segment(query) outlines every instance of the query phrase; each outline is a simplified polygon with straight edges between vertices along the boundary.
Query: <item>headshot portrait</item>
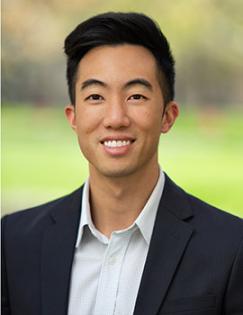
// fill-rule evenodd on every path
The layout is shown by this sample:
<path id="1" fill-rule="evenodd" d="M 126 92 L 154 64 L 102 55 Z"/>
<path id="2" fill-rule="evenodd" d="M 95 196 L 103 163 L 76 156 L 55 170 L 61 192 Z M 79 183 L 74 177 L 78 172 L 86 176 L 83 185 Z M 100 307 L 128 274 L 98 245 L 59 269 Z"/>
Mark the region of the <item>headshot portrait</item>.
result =
<path id="1" fill-rule="evenodd" d="M 217 83 L 213 92 L 212 84 L 222 70 L 212 74 L 208 71 L 214 62 L 205 60 L 202 53 L 188 59 L 186 48 L 180 56 L 189 62 L 178 64 L 173 48 L 174 38 L 167 35 L 162 23 L 147 11 L 133 10 L 102 11 L 75 21 L 58 44 L 63 54 L 56 64 L 62 64 L 51 78 L 50 70 L 41 85 L 32 78 L 30 82 L 33 105 L 21 106 L 27 94 L 23 91 L 19 94 L 23 101 L 11 106 L 9 89 L 16 76 L 5 76 L 5 120 L 23 124 L 18 131 L 20 137 L 27 135 L 31 150 L 19 144 L 18 162 L 11 172 L 9 168 L 16 145 L 11 145 L 16 138 L 9 130 L 5 137 L 11 141 L 6 145 L 5 164 L 10 173 L 6 175 L 6 199 L 2 222 L 2 315 L 158 315 L 162 314 L 207 315 L 243 315 L 243 226 L 241 200 L 228 195 L 230 191 L 240 192 L 240 172 L 233 172 L 239 160 L 238 152 L 242 152 L 238 144 L 234 146 L 233 135 L 238 129 L 232 131 L 230 141 L 223 144 L 227 156 L 235 156 L 227 164 L 219 147 L 226 138 L 218 125 L 225 126 L 224 119 L 230 111 L 224 104 L 223 96 Z M 25 190 L 11 184 L 11 178 L 23 183 L 30 182 Z M 64 104 L 49 108 L 50 99 L 58 101 L 57 94 Z M 177 33 L 178 48 L 186 45 Z M 34 187 L 37 181 L 44 187 L 39 193 Z M 33 168 L 33 187 L 30 176 L 25 175 Z M 235 99 L 240 98 L 236 84 L 234 91 Z M 232 105 L 231 112 L 237 111 L 237 105 Z M 234 119 L 236 126 L 240 126 L 240 120 Z M 41 93 L 44 86 L 48 86 L 46 92 Z M 224 132 L 228 135 L 226 126 Z"/>

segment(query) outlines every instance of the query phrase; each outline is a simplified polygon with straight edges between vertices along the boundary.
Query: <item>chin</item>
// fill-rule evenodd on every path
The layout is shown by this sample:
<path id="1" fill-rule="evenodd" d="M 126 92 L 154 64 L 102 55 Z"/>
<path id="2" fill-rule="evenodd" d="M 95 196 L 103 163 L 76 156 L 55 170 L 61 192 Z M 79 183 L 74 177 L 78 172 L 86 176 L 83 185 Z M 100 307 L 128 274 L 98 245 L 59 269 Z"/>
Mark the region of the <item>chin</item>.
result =
<path id="1" fill-rule="evenodd" d="M 113 178 L 120 178 L 129 176 L 135 173 L 136 173 L 136 169 L 137 168 L 129 166 L 131 167 L 111 167 L 96 169 L 102 176 Z"/>

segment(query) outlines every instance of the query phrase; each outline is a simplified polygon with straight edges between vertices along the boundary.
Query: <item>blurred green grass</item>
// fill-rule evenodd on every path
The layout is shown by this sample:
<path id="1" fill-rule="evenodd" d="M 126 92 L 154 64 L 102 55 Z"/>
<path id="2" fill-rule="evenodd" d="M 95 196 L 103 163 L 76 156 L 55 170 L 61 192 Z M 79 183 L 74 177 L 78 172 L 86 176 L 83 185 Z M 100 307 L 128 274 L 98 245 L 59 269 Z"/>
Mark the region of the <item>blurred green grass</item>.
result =
<path id="1" fill-rule="evenodd" d="M 87 163 L 80 153 L 76 138 L 66 121 L 61 107 L 34 107 L 23 104 L 13 105 L 3 106 L 2 113 L 3 120 L 2 125 L 2 213 L 7 213 L 48 201 L 68 193 L 80 186 L 88 175 Z M 221 110 L 209 107 L 202 109 L 191 108 L 182 106 L 182 112 L 175 126 L 169 134 L 161 136 L 159 151 L 160 163 L 169 176 L 187 191 L 209 203 L 243 218 L 243 204 L 242 200 L 243 188 L 243 137 L 242 110 Z"/>

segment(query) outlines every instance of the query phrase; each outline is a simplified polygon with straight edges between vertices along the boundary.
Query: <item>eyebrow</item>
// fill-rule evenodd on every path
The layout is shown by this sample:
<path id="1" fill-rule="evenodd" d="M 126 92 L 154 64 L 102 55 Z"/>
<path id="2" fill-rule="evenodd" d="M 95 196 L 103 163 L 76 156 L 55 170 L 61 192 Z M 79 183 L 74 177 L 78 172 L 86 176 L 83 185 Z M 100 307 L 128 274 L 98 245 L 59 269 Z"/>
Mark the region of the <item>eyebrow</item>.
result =
<path id="1" fill-rule="evenodd" d="M 124 87 L 125 89 L 130 87 L 134 85 L 143 85 L 141 86 L 145 87 L 151 91 L 153 90 L 152 84 L 147 80 L 142 78 L 137 78 L 132 80 L 131 80 L 126 83 Z"/>
<path id="2" fill-rule="evenodd" d="M 99 80 L 95 79 L 89 79 L 87 80 L 83 82 L 82 82 L 81 86 L 81 90 L 83 90 L 88 87 L 94 85 L 99 85 L 103 87 L 107 87 L 107 84 Z"/>
<path id="3" fill-rule="evenodd" d="M 151 92 L 153 89 L 152 84 L 147 80 L 143 78 L 136 78 L 134 79 L 129 81 L 125 83 L 123 89 L 127 89 L 135 85 L 141 85 L 146 88 L 150 90 Z M 96 79 L 89 79 L 83 82 L 82 82 L 81 86 L 81 90 L 83 90 L 90 86 L 94 85 L 103 86 L 101 87 L 105 87 L 109 86 L 104 82 Z"/>

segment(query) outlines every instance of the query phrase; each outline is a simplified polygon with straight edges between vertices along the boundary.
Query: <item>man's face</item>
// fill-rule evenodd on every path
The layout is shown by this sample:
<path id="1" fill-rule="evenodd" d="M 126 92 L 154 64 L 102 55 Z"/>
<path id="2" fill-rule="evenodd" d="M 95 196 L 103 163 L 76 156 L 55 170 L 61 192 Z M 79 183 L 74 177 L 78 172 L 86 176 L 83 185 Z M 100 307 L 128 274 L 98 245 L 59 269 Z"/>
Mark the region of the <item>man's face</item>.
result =
<path id="1" fill-rule="evenodd" d="M 169 103 L 164 110 L 164 102 L 158 78 L 158 73 L 155 58 L 146 48 L 136 45 L 125 44 L 114 46 L 102 46 L 92 49 L 81 59 L 78 70 L 75 88 L 76 99 L 75 108 L 71 105 L 67 106 L 65 110 L 67 118 L 78 137 L 80 147 L 90 166 L 90 172 L 109 177 L 125 177 L 145 169 L 148 171 L 157 166 L 158 162 L 158 145 L 161 132 L 167 132 L 172 125 L 178 113 L 178 106 L 173 102 Z"/>

